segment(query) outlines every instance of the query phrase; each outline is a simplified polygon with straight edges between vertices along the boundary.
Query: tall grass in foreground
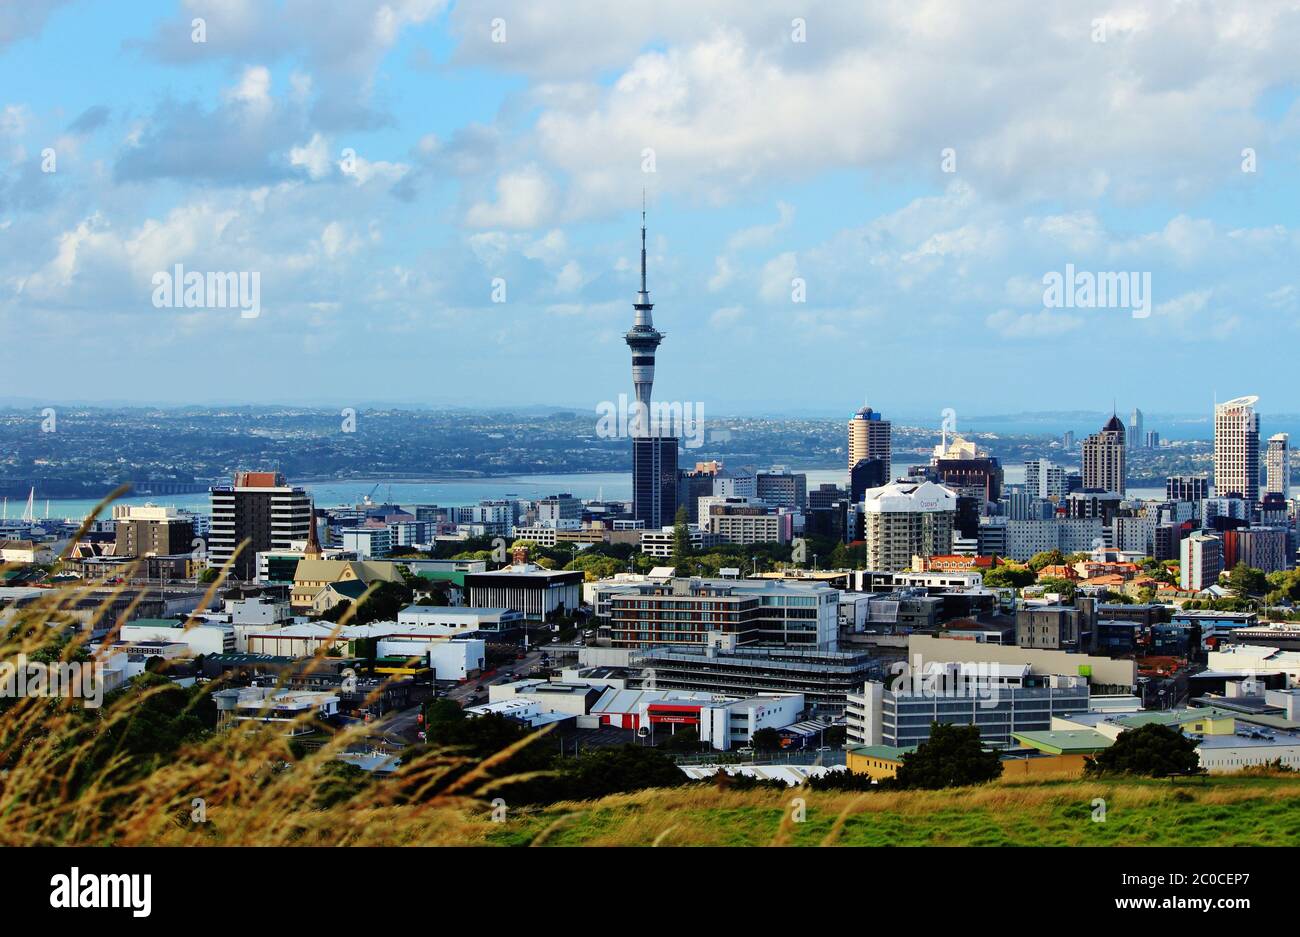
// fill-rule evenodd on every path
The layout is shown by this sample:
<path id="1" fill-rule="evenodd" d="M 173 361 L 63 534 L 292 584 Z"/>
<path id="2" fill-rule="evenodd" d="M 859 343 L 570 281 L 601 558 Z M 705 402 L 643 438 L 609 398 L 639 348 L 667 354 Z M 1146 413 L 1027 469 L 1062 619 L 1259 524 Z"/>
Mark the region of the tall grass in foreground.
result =
<path id="1" fill-rule="evenodd" d="M 392 777 L 369 783 L 345 778 L 336 757 L 377 730 L 373 724 L 329 732 L 318 749 L 305 752 L 275 727 L 243 722 L 224 730 L 204 730 L 196 713 L 223 684 L 215 680 L 200 691 L 181 691 L 165 679 L 152 678 L 109 696 L 101 708 L 88 708 L 80 698 L 28 696 L 0 699 L 0 845 L 96 844 L 116 845 L 466 843 L 485 838 L 474 817 L 485 815 L 497 776 L 519 745 L 477 763 L 453 752 L 417 749 Z M 108 620 L 111 605 L 129 586 L 77 580 L 54 589 L 16 612 L 0 630 L 0 662 L 37 661 L 49 663 L 101 660 L 139 598 L 115 621 Z M 91 643 L 89 627 L 74 628 L 73 606 L 106 586 L 110 590 L 90 616 L 110 628 L 103 642 Z M 178 698 L 189 712 L 166 711 L 166 726 L 185 731 L 177 746 L 153 747 L 163 723 L 154 721 L 161 702 L 174 705 Z M 65 559 L 92 520 L 119 491 L 102 501 L 63 554 Z M 207 590 L 210 600 L 228 573 L 229 564 Z"/>

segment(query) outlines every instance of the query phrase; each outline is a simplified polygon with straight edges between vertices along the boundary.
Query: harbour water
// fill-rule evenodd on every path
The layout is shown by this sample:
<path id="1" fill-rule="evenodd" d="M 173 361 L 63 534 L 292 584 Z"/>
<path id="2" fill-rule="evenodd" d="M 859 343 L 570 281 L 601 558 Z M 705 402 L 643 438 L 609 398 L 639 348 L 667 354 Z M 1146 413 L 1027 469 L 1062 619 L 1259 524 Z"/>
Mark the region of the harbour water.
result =
<path id="1" fill-rule="evenodd" d="M 632 495 L 630 472 L 602 472 L 519 476 L 431 481 L 352 480 L 302 483 L 313 496 L 317 506 L 323 508 L 357 504 L 369 493 L 375 502 L 390 502 L 406 506 L 421 504 L 456 506 L 475 504 L 482 500 L 511 498 L 534 499 L 560 493 L 568 493 L 583 499 L 630 500 Z M 50 500 L 47 513 L 46 503 L 37 491 L 35 506 L 36 517 L 81 519 L 94 508 L 95 501 L 87 499 Z M 159 496 L 135 496 L 121 499 L 119 503 L 168 505 L 209 514 L 210 502 L 207 492 Z M 803 469 L 791 466 L 792 471 L 806 473 L 809 491 L 824 483 L 847 484 L 846 472 L 833 469 Z M 1008 484 L 1023 483 L 1024 465 L 1004 466 L 1004 481 Z M 1163 489 L 1137 488 L 1128 490 L 1128 496 L 1135 498 L 1163 498 Z M 10 499 L 4 514 L 10 520 L 21 517 L 26 502 Z M 901 461 L 896 455 L 895 464 L 906 466 L 915 455 L 910 454 Z"/>

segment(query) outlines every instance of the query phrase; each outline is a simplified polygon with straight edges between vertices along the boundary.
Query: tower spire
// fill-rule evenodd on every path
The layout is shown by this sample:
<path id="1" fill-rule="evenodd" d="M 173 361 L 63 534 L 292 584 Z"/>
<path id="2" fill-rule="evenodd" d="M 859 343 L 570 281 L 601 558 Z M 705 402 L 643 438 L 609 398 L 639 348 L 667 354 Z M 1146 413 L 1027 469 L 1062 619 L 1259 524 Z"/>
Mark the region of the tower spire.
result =
<path id="1" fill-rule="evenodd" d="M 638 404 L 649 406 L 654 374 L 655 351 L 664 336 L 654 326 L 652 313 L 653 305 L 648 294 L 647 266 L 645 194 L 643 189 L 643 203 L 641 233 L 641 274 L 640 289 L 633 304 L 635 313 L 633 327 L 624 336 L 632 355 L 633 381 Z"/>
<path id="2" fill-rule="evenodd" d="M 643 187 L 643 201 L 641 235 L 641 294 L 647 294 L 647 265 L 646 242 L 646 220 L 645 191 Z"/>

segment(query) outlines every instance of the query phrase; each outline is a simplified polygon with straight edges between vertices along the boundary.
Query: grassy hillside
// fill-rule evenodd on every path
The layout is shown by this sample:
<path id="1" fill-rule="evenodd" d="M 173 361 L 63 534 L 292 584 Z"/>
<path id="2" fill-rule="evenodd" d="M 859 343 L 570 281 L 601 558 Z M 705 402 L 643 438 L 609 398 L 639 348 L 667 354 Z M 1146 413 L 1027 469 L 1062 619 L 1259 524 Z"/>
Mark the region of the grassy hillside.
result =
<path id="1" fill-rule="evenodd" d="M 1038 845 L 1300 845 L 1300 779 L 1281 778 L 1215 778 L 1204 784 L 1156 781 L 1050 782 L 993 785 L 942 792 L 847 793 L 722 791 L 711 788 L 646 791 L 590 803 L 559 804 L 543 810 L 518 812 L 503 824 L 486 822 L 487 831 L 466 828 L 478 842 L 521 845 Z M 805 822 L 791 822 L 793 798 L 806 799 Z M 1093 821 L 1093 799 L 1106 799 L 1106 821 Z"/>

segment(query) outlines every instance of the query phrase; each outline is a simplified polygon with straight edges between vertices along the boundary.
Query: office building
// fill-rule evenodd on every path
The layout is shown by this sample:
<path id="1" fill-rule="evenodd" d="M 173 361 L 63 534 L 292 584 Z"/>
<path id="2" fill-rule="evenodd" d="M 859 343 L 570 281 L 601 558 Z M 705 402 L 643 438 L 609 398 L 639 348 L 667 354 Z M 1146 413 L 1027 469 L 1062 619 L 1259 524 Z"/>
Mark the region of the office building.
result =
<path id="1" fill-rule="evenodd" d="M 386 556 L 391 552 L 394 545 L 392 531 L 387 526 L 358 526 L 340 530 L 342 549 L 353 554 L 360 560 Z"/>
<path id="2" fill-rule="evenodd" d="M 568 493 L 562 493 L 543 498 L 536 502 L 537 525 L 552 527 L 564 526 L 565 521 L 580 521 L 583 514 L 583 505 L 581 500 Z"/>
<path id="3" fill-rule="evenodd" d="M 867 545 L 867 568 L 880 571 L 896 571 L 912 568 L 913 556 L 950 555 L 957 508 L 957 495 L 945 487 L 931 482 L 914 483 L 896 482 L 866 492 L 863 500 L 864 522 L 864 539 Z"/>
<path id="4" fill-rule="evenodd" d="M 1215 406 L 1214 485 L 1216 497 L 1240 497 L 1251 504 L 1259 500 L 1259 420 L 1255 408 L 1258 396 L 1244 396 Z"/>
<path id="5" fill-rule="evenodd" d="M 774 466 L 770 471 L 756 473 L 757 498 L 769 505 L 797 510 L 803 509 L 807 503 L 807 479 L 805 474 L 789 472 L 784 466 Z"/>
<path id="6" fill-rule="evenodd" d="M 864 407 L 855 413 L 848 423 L 848 466 L 851 471 L 863 459 L 880 459 L 883 465 L 885 484 L 892 479 L 891 446 L 892 427 L 890 422 L 883 420 L 881 414 L 868 407 Z"/>
<path id="7" fill-rule="evenodd" d="M 672 557 L 675 549 L 675 527 L 664 527 L 656 530 L 644 529 L 640 535 L 640 549 L 643 554 L 667 560 Z M 692 525 L 687 526 L 687 535 L 691 551 L 705 550 L 725 541 L 719 535 Z"/>
<path id="8" fill-rule="evenodd" d="M 715 473 L 713 494 L 718 496 L 757 499 L 757 483 L 756 476 L 752 469 L 745 467 L 740 467 L 732 469 L 722 468 Z"/>
<path id="9" fill-rule="evenodd" d="M 984 513 L 989 503 L 997 503 L 1001 497 L 1004 473 L 999 460 L 961 437 L 955 437 L 950 444 L 945 439 L 944 443 L 936 447 L 930 463 L 930 473 L 933 479 L 958 495 L 976 499 L 979 514 Z"/>
<path id="10" fill-rule="evenodd" d="M 1081 596 L 1073 606 L 1029 605 L 1020 607 L 1016 613 L 1016 643 L 1019 647 L 1036 649 L 1076 651 L 1088 649 L 1096 632 L 1096 599 Z"/>
<path id="11" fill-rule="evenodd" d="M 716 463 L 698 464 L 693 471 L 679 470 L 677 504 L 686 507 L 689 522 L 696 525 L 699 521 L 699 509 L 698 502 L 701 497 L 709 497 L 715 495 L 715 486 L 720 465 Z"/>
<path id="12" fill-rule="evenodd" d="M 1289 436 L 1285 433 L 1277 433 L 1268 439 L 1265 459 L 1266 475 L 1265 494 L 1278 494 L 1284 500 L 1289 498 L 1289 479 L 1290 475 L 1289 458 Z"/>
<path id="13" fill-rule="evenodd" d="M 1089 712 L 1090 689 L 1086 677 L 1071 675 L 1035 676 L 1029 664 L 967 663 L 933 663 L 895 678 L 887 688 L 883 682 L 867 682 L 861 691 L 848 695 L 845 714 L 850 744 L 901 747 L 916 746 L 929 740 L 933 723 L 977 726 L 985 745 L 1011 746 L 1013 733 L 1049 730 L 1053 719 Z"/>
<path id="14" fill-rule="evenodd" d="M 571 614 L 579 608 L 584 574 L 580 571 L 549 570 L 524 562 L 517 555 L 515 564 L 497 571 L 464 574 L 464 583 L 470 606 L 481 608 L 507 609 L 521 613 L 528 621 L 541 621 L 554 614 Z"/>
<path id="15" fill-rule="evenodd" d="M 236 473 L 232 485 L 212 487 L 211 492 L 212 521 L 208 545 L 209 565 L 222 567 L 245 539 L 250 541 L 239 554 L 230 571 L 233 578 L 251 580 L 256 574 L 256 556 L 259 551 L 289 550 L 294 542 L 306 542 L 314 523 L 311 501 L 304 489 L 287 485 L 280 472 L 241 471 Z"/>
<path id="16" fill-rule="evenodd" d="M 1123 496 L 1125 490 L 1126 464 L 1126 435 L 1124 426 L 1117 416 L 1113 416 L 1099 432 L 1089 436 L 1083 443 L 1083 490 L 1115 492 Z"/>
<path id="17" fill-rule="evenodd" d="M 1168 476 L 1166 480 L 1166 498 L 1170 501 L 1199 502 L 1209 498 L 1209 478 L 1206 473 L 1192 475 L 1180 475 Z"/>
<path id="18" fill-rule="evenodd" d="M 1143 445 L 1144 439 L 1144 416 L 1141 410 L 1135 407 L 1131 414 L 1130 424 L 1127 433 L 1127 442 L 1129 448 L 1137 449 Z"/>
<path id="19" fill-rule="evenodd" d="M 855 504 L 860 504 L 866 491 L 872 488 L 881 487 L 889 482 L 889 470 L 888 463 L 880 458 L 868 458 L 860 460 L 850 468 L 850 500 Z"/>
<path id="20" fill-rule="evenodd" d="M 647 528 L 653 529 L 673 525 L 677 509 L 678 473 L 678 438 L 669 436 L 637 436 L 632 438 L 633 456 L 633 518 Z"/>

